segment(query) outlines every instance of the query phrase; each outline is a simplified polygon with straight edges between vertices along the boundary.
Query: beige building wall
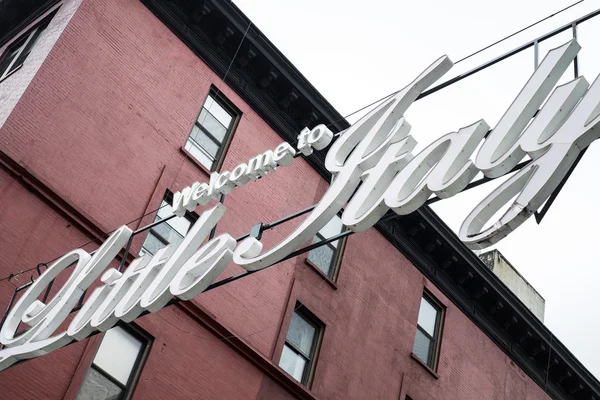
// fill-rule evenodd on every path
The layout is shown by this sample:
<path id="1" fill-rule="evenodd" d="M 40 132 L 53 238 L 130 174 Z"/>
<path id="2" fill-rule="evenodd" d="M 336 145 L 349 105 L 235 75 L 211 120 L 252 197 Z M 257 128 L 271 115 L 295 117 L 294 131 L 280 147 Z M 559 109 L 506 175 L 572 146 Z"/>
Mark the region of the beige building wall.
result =
<path id="1" fill-rule="evenodd" d="M 479 256 L 486 266 L 491 269 L 494 273 L 533 313 L 537 317 L 543 322 L 545 309 L 545 300 L 519 273 L 501 253 L 497 250 L 493 250 L 488 252 L 480 254 Z"/>

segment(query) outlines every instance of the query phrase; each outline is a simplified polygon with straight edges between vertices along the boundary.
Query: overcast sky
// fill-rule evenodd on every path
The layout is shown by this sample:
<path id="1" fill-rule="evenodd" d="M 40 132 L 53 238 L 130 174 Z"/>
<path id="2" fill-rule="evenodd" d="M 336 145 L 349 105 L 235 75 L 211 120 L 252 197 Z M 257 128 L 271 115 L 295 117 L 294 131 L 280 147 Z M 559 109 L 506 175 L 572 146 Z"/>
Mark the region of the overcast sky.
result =
<path id="1" fill-rule="evenodd" d="M 484 2 L 471 0 L 402 2 L 391 0 L 307 0 L 300 2 L 269 0 L 234 0 L 239 7 L 337 109 L 342 115 L 346 115 L 383 96 L 403 87 L 434 60 L 445 54 L 455 61 L 573 3 L 565 0 Z M 600 322 L 599 317 L 600 289 L 599 251 L 600 207 L 596 206 L 599 197 L 600 145 L 595 142 L 589 149 L 540 225 L 532 218 L 496 246 L 546 300 L 546 324 L 552 331 L 596 377 L 600 378 Z M 416 103 L 405 115 L 412 128 L 411 133 L 419 143 L 417 151 L 440 136 L 483 118 L 493 128 L 535 68 L 532 49 Z M 456 65 L 442 80 L 455 76 L 541 35 L 599 8 L 600 0 L 586 0 L 580 4 L 478 55 Z M 591 84 L 600 71 L 600 16 L 581 24 L 578 39 L 583 48 L 579 54 L 580 70 Z M 470 211 L 496 186 L 490 183 L 434 205 L 433 209 L 456 231 Z M 551 49 L 571 39 L 571 31 L 541 45 L 540 59 Z M 572 79 L 572 70 L 568 70 L 561 83 Z"/>

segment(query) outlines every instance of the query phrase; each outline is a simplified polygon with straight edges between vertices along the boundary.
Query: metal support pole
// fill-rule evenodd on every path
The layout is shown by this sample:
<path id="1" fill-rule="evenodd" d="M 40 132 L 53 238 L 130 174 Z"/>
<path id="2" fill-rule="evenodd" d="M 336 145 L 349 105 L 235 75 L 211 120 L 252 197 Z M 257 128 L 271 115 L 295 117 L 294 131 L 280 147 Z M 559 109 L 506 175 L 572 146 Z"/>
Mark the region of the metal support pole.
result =
<path id="1" fill-rule="evenodd" d="M 208 240 L 209 240 L 213 239 L 216 233 L 217 226 L 215 223 L 215 225 L 211 231 Z M 222 193 L 221 193 L 219 202 L 222 204 L 224 203 L 225 195 Z"/>
<path id="2" fill-rule="evenodd" d="M 124 270 L 125 265 L 130 249 L 135 233 L 131 235 L 127 243 L 123 256 L 122 260 L 118 268 L 118 271 L 121 272 Z"/>
<path id="3" fill-rule="evenodd" d="M 579 77 L 579 73 L 578 58 L 576 55 L 573 62 L 574 70 L 574 78 L 578 78 Z M 573 22 L 572 27 L 573 39 L 577 39 L 577 22 Z"/>
<path id="4" fill-rule="evenodd" d="M 600 8 L 584 16 L 562 26 L 518 47 L 475 68 L 438 85 L 422 93 L 416 99 L 421 99 L 472 75 L 490 67 L 531 47 L 534 46 L 535 42 L 542 42 L 569 29 L 574 25 L 580 24 L 600 14 Z"/>

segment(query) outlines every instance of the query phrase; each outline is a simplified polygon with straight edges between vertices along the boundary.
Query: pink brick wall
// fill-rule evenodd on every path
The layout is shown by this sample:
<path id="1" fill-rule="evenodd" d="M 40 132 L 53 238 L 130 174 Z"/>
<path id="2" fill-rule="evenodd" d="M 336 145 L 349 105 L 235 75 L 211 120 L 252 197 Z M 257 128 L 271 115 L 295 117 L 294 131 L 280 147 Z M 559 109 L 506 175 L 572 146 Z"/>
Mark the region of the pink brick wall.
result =
<path id="1" fill-rule="evenodd" d="M 180 152 L 211 84 L 217 86 L 243 113 L 222 169 L 228 169 L 282 142 L 281 138 L 137 0 L 86 1 L 81 4 L 55 44 L 45 44 L 48 55 L 0 130 L 1 150 L 106 232 L 155 208 L 166 189 L 176 190 L 197 180 L 207 180 L 209 176 Z M 476 326 L 442 295 L 432 288 L 447 309 L 437 380 L 410 357 L 421 293 L 427 283 L 415 267 L 374 229 L 349 238 L 336 290 L 304 262 L 304 255 L 202 295 L 194 300 L 268 359 L 278 362 L 291 311 L 298 300 L 327 324 L 312 389 L 318 398 L 338 399 L 397 398 L 404 393 L 415 399 L 543 399 L 543 391 L 506 357 Z M 282 389 L 222 341 L 203 339 L 212 335 L 175 307 L 141 319 L 142 326 L 156 338 L 134 398 L 283 398 Z M 10 176 L 0 171 L 0 277 L 53 258 L 89 240 L 90 235 L 70 225 L 69 221 Z M 225 201 L 228 211 L 217 231 L 237 236 L 246 233 L 255 222 L 269 222 L 315 203 L 328 185 L 300 158 L 292 165 L 230 194 Z M 1 398 L 57 398 L 73 396 L 71 379 L 76 369 L 86 368 L 85 347 L 97 346 L 98 337 L 0 373 Z M 263 239 L 266 249 L 282 239 L 299 220 L 267 232 Z M 12 282 L 0 280 L 0 307 L 4 308 L 13 289 Z M 230 266 L 225 275 L 241 272 L 240 267 Z M 131 227 L 151 222 L 152 214 Z M 41 381 L 45 392 L 32 395 Z M 50 367 L 61 364 L 60 372 Z"/>

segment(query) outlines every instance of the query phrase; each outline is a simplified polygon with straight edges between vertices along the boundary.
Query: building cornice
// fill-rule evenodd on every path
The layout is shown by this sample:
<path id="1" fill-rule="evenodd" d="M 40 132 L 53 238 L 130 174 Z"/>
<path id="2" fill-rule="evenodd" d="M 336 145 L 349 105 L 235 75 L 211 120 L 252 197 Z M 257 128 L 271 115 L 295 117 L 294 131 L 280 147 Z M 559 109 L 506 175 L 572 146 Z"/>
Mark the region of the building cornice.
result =
<path id="1" fill-rule="evenodd" d="M 349 127 L 348 122 L 340 115 L 293 65 L 250 21 L 234 4 L 228 1 L 210 1 L 200 2 L 181 0 L 168 1 L 160 0 L 140 0 L 158 17 L 193 51 L 222 78 L 227 73 L 227 84 L 233 89 L 278 133 L 287 141 L 293 144 L 297 143 L 297 135 L 305 127 L 313 127 L 322 123 L 327 124 L 336 133 Z M 329 178 L 330 174 L 324 167 L 325 154 L 321 152 L 312 155 L 308 161 L 321 175 Z M 247 29 L 246 37 L 238 51 L 239 45 Z M 231 61 L 236 53 L 235 62 L 230 66 Z"/>
<path id="2" fill-rule="evenodd" d="M 377 229 L 403 254 L 522 369 L 553 398 L 580 399 L 600 399 L 600 383 L 552 334 L 525 306 L 482 262 L 472 251 L 468 249 L 431 209 L 423 207 L 415 213 L 378 223 Z M 324 123 L 337 132 L 350 126 L 341 116 L 231 1 L 211 0 L 200 1 L 182 0 L 141 0 L 150 10 L 211 68 L 222 78 L 227 71 L 227 84 L 242 98 L 287 142 L 296 143 L 296 137 L 302 128 Z M 324 166 L 324 151 L 306 158 L 310 165 L 328 180 L 330 175 Z M 238 51 L 238 45 L 247 30 L 246 37 Z M 237 51 L 235 62 L 229 65 Z"/>
<path id="3" fill-rule="evenodd" d="M 438 216 L 428 207 L 424 207 L 413 213 L 378 224 L 377 229 L 397 248 L 469 318 L 513 360 L 535 382 L 554 399 L 599 399 L 599 382 L 552 333 L 483 263 L 471 250 L 467 248 Z"/>

